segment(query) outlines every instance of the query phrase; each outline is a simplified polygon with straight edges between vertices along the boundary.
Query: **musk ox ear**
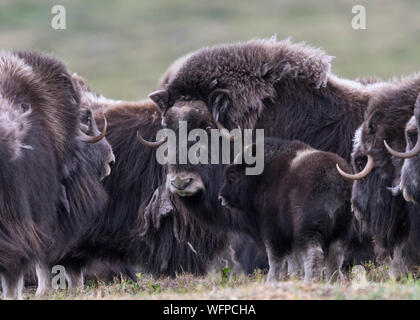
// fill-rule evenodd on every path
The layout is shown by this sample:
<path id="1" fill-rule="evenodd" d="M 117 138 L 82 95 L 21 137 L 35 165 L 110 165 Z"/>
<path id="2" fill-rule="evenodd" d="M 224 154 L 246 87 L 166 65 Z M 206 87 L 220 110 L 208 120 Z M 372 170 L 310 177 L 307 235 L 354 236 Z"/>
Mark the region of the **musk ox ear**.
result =
<path id="1" fill-rule="evenodd" d="M 263 78 L 268 76 L 269 72 L 273 69 L 273 64 L 271 63 L 264 63 L 266 64 L 262 65 L 261 70 L 261 77 L 263 77 Z"/>
<path id="2" fill-rule="evenodd" d="M 376 133 L 379 123 L 383 116 L 383 113 L 379 111 L 375 111 L 369 119 L 368 124 L 368 133 L 372 135 Z"/>
<path id="3" fill-rule="evenodd" d="M 70 206 L 67 195 L 65 186 L 61 184 L 60 191 L 59 199 L 65 210 L 69 213 L 70 213 Z"/>
<path id="4" fill-rule="evenodd" d="M 220 122 L 225 123 L 227 112 L 231 103 L 230 92 L 226 89 L 216 89 L 211 92 L 207 104 L 215 120 Z"/>
<path id="5" fill-rule="evenodd" d="M 160 90 L 155 91 L 151 93 L 150 93 L 148 97 L 153 101 L 155 102 L 162 112 L 163 112 L 167 109 L 168 105 L 169 95 L 167 90 L 162 89 Z"/>
<path id="6" fill-rule="evenodd" d="M 70 74 L 64 73 L 63 72 L 60 76 L 60 78 L 62 82 L 65 89 L 69 92 L 75 103 L 79 103 L 80 99 L 80 88 Z"/>
<path id="7" fill-rule="evenodd" d="M 420 119 L 420 93 L 417 98 L 413 112 L 414 116 L 416 117 L 416 121 L 419 121 Z"/>

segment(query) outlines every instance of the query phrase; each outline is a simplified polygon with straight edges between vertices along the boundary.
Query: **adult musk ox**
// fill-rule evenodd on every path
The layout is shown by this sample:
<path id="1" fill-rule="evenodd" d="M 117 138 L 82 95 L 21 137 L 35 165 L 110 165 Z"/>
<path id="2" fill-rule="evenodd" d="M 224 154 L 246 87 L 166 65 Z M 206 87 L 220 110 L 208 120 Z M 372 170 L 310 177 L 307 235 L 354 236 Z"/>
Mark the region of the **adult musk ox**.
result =
<path id="1" fill-rule="evenodd" d="M 106 100 L 91 92 L 85 96 L 92 100 L 88 102 L 99 122 L 105 117 L 108 123 L 107 138 L 111 145 L 116 158 L 116 162 L 111 173 L 104 181 L 105 189 L 109 197 L 109 203 L 104 211 L 88 229 L 85 235 L 60 262 L 64 265 L 84 266 L 97 259 L 123 263 L 129 266 L 138 266 L 142 271 L 157 275 L 166 274 L 173 276 L 177 273 L 190 272 L 197 275 L 206 273 L 212 262 L 227 245 L 227 234 L 208 229 L 199 224 L 196 217 L 178 207 L 164 187 L 165 169 L 156 160 L 155 150 L 144 146 L 137 139 L 137 132 L 150 139 L 154 138 L 161 125 L 161 112 L 154 102 L 150 100 L 135 102 L 122 102 Z"/>
<path id="2" fill-rule="evenodd" d="M 389 83 L 373 94 L 365 115 L 365 120 L 355 134 L 355 143 L 352 158 L 352 163 L 356 174 L 351 174 L 341 171 L 344 176 L 355 181 L 352 194 L 352 206 L 356 214 L 369 228 L 375 239 L 377 245 L 388 252 L 392 258 L 390 276 L 397 279 L 406 269 L 405 265 L 408 257 L 404 257 L 403 252 L 404 247 L 413 245 L 418 248 L 419 231 L 417 225 L 418 207 L 406 202 L 400 193 L 391 192 L 399 183 L 403 160 L 397 157 L 391 157 L 386 149 L 405 150 L 404 127 L 413 114 L 413 109 L 420 90 L 420 78 L 418 74 L 399 80 L 395 80 Z M 386 144 L 382 143 L 386 140 Z"/>
<path id="3" fill-rule="evenodd" d="M 336 163 L 348 167 L 345 161 L 336 154 L 318 151 L 299 141 L 288 141 L 276 139 L 264 139 L 264 172 L 260 175 L 246 175 L 246 164 L 234 164 L 241 155 L 226 169 L 220 194 L 222 205 L 238 209 L 240 213 L 231 213 L 245 215 L 247 217 L 236 221 L 250 221 L 255 220 L 257 224 L 255 236 L 262 239 L 266 248 L 270 266 L 268 280 L 273 281 L 286 276 L 286 270 L 282 270 L 289 259 L 289 271 L 295 272 L 296 263 L 303 266 L 305 280 L 320 279 L 323 267 L 326 266 L 326 279 L 342 277 L 341 270 L 347 238 L 350 229 L 352 218 L 350 207 L 351 183 L 339 175 L 335 168 Z M 231 228 L 238 228 L 232 224 Z M 255 144 L 248 147 L 254 148 Z"/>
<path id="4" fill-rule="evenodd" d="M 51 282 L 51 272 L 52 266 L 61 264 L 61 258 L 67 254 L 77 242 L 81 240 L 89 226 L 94 223 L 106 207 L 108 198 L 105 190 L 101 182 L 110 172 L 115 159 L 110 145 L 105 138 L 106 125 L 101 134 L 98 129 L 91 110 L 82 107 L 80 118 L 79 144 L 74 152 L 71 164 L 65 168 L 65 174 L 61 182 L 61 193 L 57 209 L 59 213 L 54 235 L 56 240 L 48 247 L 48 266 L 37 266 L 37 271 L 39 282 L 37 293 L 42 295 L 48 289 Z M 69 287 L 79 287 L 83 285 L 83 275 L 81 266 L 68 264 L 64 264 Z"/>
<path id="5" fill-rule="evenodd" d="M 265 135 L 291 140 L 300 140 L 319 150 L 334 152 L 349 161 L 352 147 L 352 139 L 354 132 L 363 120 L 363 116 L 372 92 L 383 85 L 375 80 L 362 82 L 339 79 L 330 72 L 330 57 L 320 50 L 301 44 L 293 44 L 289 40 L 279 41 L 273 40 L 255 40 L 244 43 L 211 47 L 199 50 L 189 55 L 176 74 L 170 77 L 165 88 L 150 94 L 150 98 L 157 103 L 163 114 L 163 127 L 177 129 L 177 121 L 171 121 L 171 118 L 195 123 L 188 125 L 190 129 L 199 128 L 202 124 L 188 117 L 188 108 L 192 112 L 199 104 L 212 114 L 209 121 L 221 128 L 233 129 L 238 126 L 242 129 L 265 129 Z M 199 165 L 200 174 L 195 168 L 177 167 L 178 175 L 173 173 L 169 178 L 187 181 L 196 189 L 188 195 L 202 198 L 196 202 L 206 203 L 213 210 L 196 211 L 199 218 L 206 222 L 219 220 L 218 216 L 223 215 L 224 210 L 218 207 L 217 190 L 220 185 L 220 174 L 223 170 L 215 165 Z M 174 187 L 169 191 L 181 202 L 187 203 L 193 200 L 181 195 L 182 191 Z M 220 212 L 217 216 L 213 211 Z"/>
<path id="6" fill-rule="evenodd" d="M 385 144 L 390 154 L 398 158 L 405 159 L 402 168 L 401 173 L 400 184 L 396 187 L 401 191 L 403 196 L 406 201 L 416 204 L 420 204 L 420 191 L 419 187 L 420 175 L 420 164 L 419 160 L 420 146 L 420 142 L 418 139 L 418 133 L 420 122 L 420 94 L 417 98 L 414 110 L 414 114 L 407 123 L 405 129 L 405 134 L 406 152 L 399 152 L 394 150 L 387 144 Z"/>
<path id="7" fill-rule="evenodd" d="M 417 247 L 420 243 L 420 233 L 418 229 L 420 225 L 419 188 L 420 175 L 419 162 L 420 142 L 419 144 L 418 136 L 420 113 L 420 95 L 418 95 L 414 109 L 414 114 L 407 123 L 405 129 L 405 136 L 406 152 L 401 152 L 394 150 L 385 142 L 385 147 L 394 157 L 404 159 L 400 174 L 399 183 L 393 190 L 394 193 L 401 193 L 405 200 L 410 203 L 407 206 L 409 225 L 409 231 L 407 236 L 407 240 L 403 249 L 397 248 L 397 257 L 394 268 L 401 273 L 405 273 L 412 268 L 416 268 L 420 263 L 420 252 Z M 398 276 L 398 272 L 397 274 L 393 276 Z"/>
<path id="8" fill-rule="evenodd" d="M 0 55 L 0 172 L 0 269 L 3 298 L 21 298 L 22 290 L 24 285 L 23 276 L 36 263 L 46 264 L 48 246 L 55 240 L 52 236 L 58 217 L 56 207 L 61 192 L 60 182 L 64 170 L 75 147 L 76 142 L 79 106 L 77 93 L 72 86 L 71 77 L 63 64 L 53 57 L 37 53 L 21 52 L 8 52 L 2 51 Z"/>

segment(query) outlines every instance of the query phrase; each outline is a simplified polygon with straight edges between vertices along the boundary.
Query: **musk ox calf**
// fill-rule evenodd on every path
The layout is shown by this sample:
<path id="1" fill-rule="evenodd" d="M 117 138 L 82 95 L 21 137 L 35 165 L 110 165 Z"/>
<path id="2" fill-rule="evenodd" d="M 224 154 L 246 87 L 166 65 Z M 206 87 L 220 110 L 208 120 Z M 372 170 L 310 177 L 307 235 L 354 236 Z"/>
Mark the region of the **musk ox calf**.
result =
<path id="1" fill-rule="evenodd" d="M 340 270 L 343 260 L 344 248 L 352 220 L 350 209 L 351 184 L 336 171 L 336 164 L 348 168 L 345 160 L 335 154 L 316 150 L 301 142 L 275 139 L 266 139 L 264 149 L 264 172 L 260 175 L 245 175 L 246 164 L 232 164 L 226 168 L 220 195 L 222 205 L 240 210 L 231 214 L 241 214 L 247 216 L 244 220 L 254 220 L 265 245 L 269 261 L 268 281 L 276 280 L 286 275 L 286 260 L 290 272 L 296 272 L 295 267 L 302 265 L 305 281 L 320 279 L 324 265 L 327 279 L 333 278 L 343 278 Z"/>

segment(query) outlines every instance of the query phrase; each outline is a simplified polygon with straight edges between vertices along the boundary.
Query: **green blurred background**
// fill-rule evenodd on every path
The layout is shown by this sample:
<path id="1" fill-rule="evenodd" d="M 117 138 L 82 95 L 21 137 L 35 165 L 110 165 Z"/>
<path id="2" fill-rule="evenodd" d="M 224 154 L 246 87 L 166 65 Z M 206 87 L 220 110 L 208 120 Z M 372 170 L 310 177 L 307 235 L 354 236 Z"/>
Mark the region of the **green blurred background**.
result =
<path id="1" fill-rule="evenodd" d="M 2 49 L 36 49 L 53 53 L 64 59 L 72 70 L 87 78 L 94 89 L 109 97 L 117 99 L 141 99 L 154 89 L 159 78 L 173 60 L 182 55 L 203 46 L 220 43 L 241 41 L 259 37 L 270 37 L 276 33 L 279 39 L 291 36 L 295 41 L 305 41 L 326 51 L 336 57 L 333 61 L 333 72 L 343 77 L 354 78 L 360 76 L 375 75 L 383 78 L 420 71 L 420 0 L 368 0 L 328 1 L 314 0 L 266 1 L 188 0 L 122 1 L 96 0 L 47 1 L 31 0 L 26 1 L 0 0 L 0 43 Z M 51 28 L 51 7 L 57 3 L 66 7 L 67 29 L 58 31 Z M 365 5 L 367 12 L 367 30 L 352 30 L 351 23 L 353 16 L 351 9 L 356 4 Z"/>

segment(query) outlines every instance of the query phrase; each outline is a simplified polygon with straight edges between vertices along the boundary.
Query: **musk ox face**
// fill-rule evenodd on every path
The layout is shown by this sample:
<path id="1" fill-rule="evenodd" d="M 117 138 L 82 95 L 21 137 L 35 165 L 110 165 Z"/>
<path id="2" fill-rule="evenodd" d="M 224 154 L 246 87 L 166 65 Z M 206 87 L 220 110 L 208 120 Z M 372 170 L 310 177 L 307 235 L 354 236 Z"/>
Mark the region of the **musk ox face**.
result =
<path id="1" fill-rule="evenodd" d="M 417 98 L 414 109 L 414 114 L 407 123 L 405 127 L 405 136 L 406 152 L 397 152 L 386 143 L 385 145 L 391 155 L 398 159 L 405 159 L 401 171 L 401 177 L 399 185 L 399 188 L 402 192 L 404 199 L 409 202 L 419 203 L 420 198 L 418 182 L 420 177 L 420 165 L 419 161 L 420 153 L 420 142 L 418 138 L 418 134 L 420 126 L 420 94 Z"/>
<path id="2" fill-rule="evenodd" d="M 213 81 L 205 81 L 200 87 L 195 90 L 196 94 L 195 99 L 191 97 L 188 92 L 179 91 L 170 93 L 167 89 L 163 89 L 153 92 L 149 96 L 158 106 L 163 113 L 162 124 L 163 127 L 177 132 L 177 142 L 182 143 L 180 139 L 178 131 L 181 121 L 185 121 L 187 124 L 188 133 L 195 129 L 200 129 L 204 130 L 208 133 L 207 153 L 208 163 L 218 163 L 216 164 L 186 164 L 168 165 L 167 186 L 171 193 L 183 197 L 189 197 L 199 195 L 211 185 L 215 185 L 215 180 L 220 179 L 222 171 L 221 160 L 221 156 L 217 159 L 211 159 L 212 155 L 208 150 L 210 150 L 210 132 L 213 130 L 220 130 L 225 127 L 220 123 L 228 123 L 227 129 L 232 129 L 235 122 L 227 118 L 227 112 L 231 103 L 231 98 L 228 90 L 220 88 L 216 88 L 217 84 L 216 80 Z M 223 138 L 229 140 L 233 139 L 222 130 L 221 134 Z M 179 143 L 177 146 L 177 160 L 180 153 Z M 188 147 L 194 144 L 194 142 L 188 141 Z M 220 141 L 219 150 L 222 150 L 222 144 Z"/>
<path id="3" fill-rule="evenodd" d="M 352 199 L 351 198 L 352 205 L 352 209 L 357 220 L 361 221 L 364 220 L 364 213 L 368 212 L 369 196 L 368 192 L 369 184 L 365 177 L 365 179 L 356 181 L 353 186 Z M 353 152 L 351 158 L 351 163 L 354 172 L 360 172 L 366 167 L 367 161 L 367 157 L 365 152 L 361 143 L 361 136 L 363 128 L 361 126 L 356 132 L 354 139 L 354 143 Z"/>
<path id="4" fill-rule="evenodd" d="M 213 129 L 218 129 L 205 104 L 201 101 L 179 101 L 164 114 L 163 122 L 165 128 L 170 129 L 176 134 L 176 138 L 177 144 L 176 148 L 177 154 L 177 164 L 169 164 L 167 170 L 167 177 L 166 182 L 168 190 L 173 194 L 184 197 L 200 196 L 206 189 L 210 189 L 210 185 L 214 183 L 213 172 L 219 165 L 193 164 L 190 161 L 190 157 L 186 155 L 186 163 L 180 165 L 181 153 L 186 152 L 180 148 L 181 143 L 186 143 L 187 149 L 191 152 L 191 147 L 196 141 L 185 141 L 187 138 L 182 136 L 180 125 L 182 123 L 186 124 L 186 132 L 190 133 L 193 129 L 201 129 L 208 133 Z M 205 140 L 202 148 L 196 151 L 198 153 L 203 151 L 209 154 L 210 146 L 210 135 L 206 145 Z"/>
<path id="5" fill-rule="evenodd" d="M 245 169 L 243 165 L 233 164 L 227 167 L 225 171 L 219 198 L 223 207 L 234 208 L 241 210 L 249 210 L 249 199 L 253 198 L 249 191 L 249 183 L 248 178 L 251 179 L 251 177 L 245 175 Z"/>
<path id="6" fill-rule="evenodd" d="M 110 174 L 111 168 L 115 162 L 115 157 L 112 150 L 112 147 L 104 136 L 106 132 L 106 123 L 104 124 L 104 128 L 102 133 L 98 130 L 97 124 L 90 109 L 85 109 L 81 111 L 80 124 L 81 128 L 80 129 L 81 138 L 84 143 L 82 143 L 82 151 L 90 165 L 92 169 L 96 170 L 98 176 L 101 180 Z"/>
<path id="7" fill-rule="evenodd" d="M 384 146 L 383 142 L 391 133 L 389 129 L 384 123 L 385 115 L 380 111 L 376 111 L 362 124 L 356 132 L 354 138 L 354 143 L 351 162 L 352 162 L 353 169 L 356 174 L 347 174 L 339 169 L 340 172 L 344 177 L 355 181 L 353 188 L 354 198 L 359 195 L 362 196 L 368 185 L 372 184 L 372 187 L 377 188 L 374 184 L 391 180 L 386 187 L 391 187 L 394 174 L 395 167 Z M 366 201 L 359 201 L 362 203 Z"/>
<path id="8" fill-rule="evenodd" d="M 380 112 L 376 112 L 361 125 L 355 133 L 353 150 L 351 158 L 351 163 L 353 170 L 357 174 L 345 176 L 355 181 L 352 188 L 352 196 L 351 201 L 352 209 L 356 219 L 369 224 L 378 211 L 388 210 L 387 208 L 392 197 L 392 193 L 387 189 L 393 185 L 394 169 L 391 159 L 387 154 L 383 145 L 383 141 L 386 133 L 381 123 L 384 115 Z"/>
<path id="9" fill-rule="evenodd" d="M 420 203 L 420 188 L 419 184 L 420 174 L 420 155 L 417 155 L 411 158 L 405 159 L 401 172 L 400 188 L 402 192 L 403 196 L 406 201 L 416 203 Z M 417 125 L 414 115 L 407 124 L 405 132 L 406 144 L 406 148 L 407 152 L 414 149 L 416 145 L 418 137 Z"/>
<path id="10" fill-rule="evenodd" d="M 351 175 L 341 174 L 345 177 L 354 180 L 352 192 L 352 207 L 357 219 L 364 221 L 380 247 L 391 250 L 395 244 L 403 238 L 399 228 L 406 216 L 402 197 L 394 192 L 395 186 L 399 185 L 400 173 L 402 165 L 401 159 L 391 157 L 387 151 L 384 143 L 385 139 L 394 147 L 401 150 L 405 144 L 401 128 L 402 121 L 407 122 L 405 110 L 401 110 L 400 104 L 396 105 L 390 100 L 372 101 L 368 110 L 366 119 L 356 133 L 352 157 L 353 170 L 358 173 Z"/>

